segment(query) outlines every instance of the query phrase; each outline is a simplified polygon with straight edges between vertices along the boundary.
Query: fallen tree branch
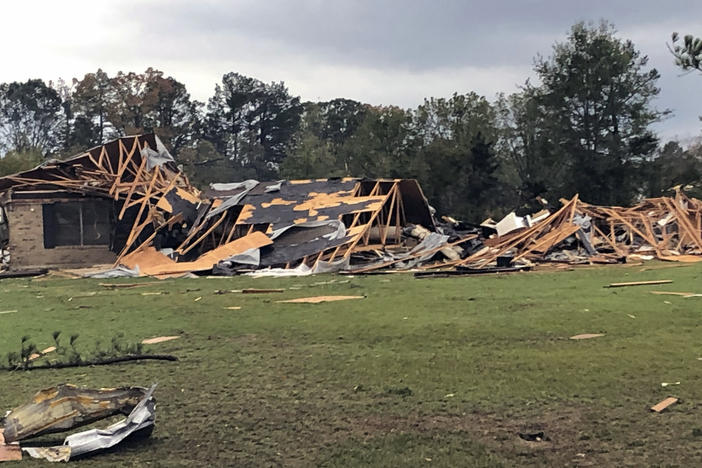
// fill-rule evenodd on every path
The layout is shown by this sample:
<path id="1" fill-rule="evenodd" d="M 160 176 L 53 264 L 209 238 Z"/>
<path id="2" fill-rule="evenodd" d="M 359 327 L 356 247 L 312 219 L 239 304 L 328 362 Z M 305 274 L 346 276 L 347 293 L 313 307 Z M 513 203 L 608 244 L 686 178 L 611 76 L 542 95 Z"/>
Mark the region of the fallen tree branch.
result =
<path id="1" fill-rule="evenodd" d="M 152 354 L 140 354 L 138 355 L 129 355 L 103 359 L 99 360 L 85 361 L 73 363 L 65 363 L 44 364 L 35 366 L 31 366 L 25 369 L 22 367 L 9 368 L 5 367 L 6 370 L 26 370 L 49 369 L 58 369 L 76 367 L 96 366 L 103 365 L 108 365 L 122 362 L 126 362 L 142 360 L 153 360 L 174 361 L 178 361 L 177 357 L 172 355 Z"/>

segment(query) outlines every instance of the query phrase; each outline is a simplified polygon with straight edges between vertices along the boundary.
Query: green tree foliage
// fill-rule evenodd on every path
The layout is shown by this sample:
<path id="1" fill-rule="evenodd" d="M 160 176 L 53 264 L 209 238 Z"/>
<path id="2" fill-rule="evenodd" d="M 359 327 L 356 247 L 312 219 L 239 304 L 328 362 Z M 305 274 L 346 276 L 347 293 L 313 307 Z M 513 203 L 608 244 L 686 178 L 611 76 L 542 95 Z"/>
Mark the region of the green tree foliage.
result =
<path id="1" fill-rule="evenodd" d="M 222 154 L 218 152 L 212 143 L 203 139 L 200 139 L 189 144 L 185 147 L 181 149 L 176 157 L 177 162 L 181 165 L 185 173 L 189 176 L 191 183 L 202 189 L 206 188 L 209 183 L 229 182 L 238 180 L 236 172 L 232 166 Z"/>
<path id="2" fill-rule="evenodd" d="M 327 121 L 323 110 L 325 103 L 318 103 L 308 102 L 303 104 L 303 110 L 300 127 L 294 138 L 296 142 L 295 147 L 289 156 L 281 164 L 281 176 L 290 179 L 322 178 L 343 175 L 343 170 L 336 163 L 335 151 L 343 144 L 343 140 L 334 141 L 327 136 Z"/>
<path id="3" fill-rule="evenodd" d="M 43 162 L 44 157 L 41 151 L 37 147 L 22 151 L 18 151 L 14 150 L 7 153 L 2 157 L 0 157 L 0 177 L 20 172 L 34 168 Z"/>
<path id="4" fill-rule="evenodd" d="M 647 179 L 646 195 L 653 197 L 669 195 L 672 189 L 677 186 L 685 188 L 688 193 L 697 197 L 702 197 L 702 144 L 691 145 L 687 150 L 674 141 L 670 141 L 657 151 L 645 164 Z"/>
<path id="5" fill-rule="evenodd" d="M 112 81 L 104 71 L 98 69 L 96 73 L 86 74 L 81 80 L 73 79 L 74 90 L 72 96 L 73 103 L 72 107 L 75 118 L 71 146 L 77 146 L 90 147 L 104 143 L 107 139 L 115 136 L 117 132 L 112 124 L 108 119 L 108 114 L 116 99 Z"/>
<path id="6" fill-rule="evenodd" d="M 120 72 L 110 80 L 113 100 L 108 104 L 107 117 L 121 135 L 135 134 L 149 132 L 156 132 L 172 151 L 175 155 L 193 138 L 198 124 L 197 103 L 192 101 L 184 85 L 171 77 L 165 77 L 163 72 L 150 68 L 141 74 Z"/>
<path id="7" fill-rule="evenodd" d="M 412 123 L 412 113 L 394 106 L 375 107 L 368 106 L 363 114 L 363 117 L 354 133 L 347 137 L 337 152 L 337 164 L 343 168 L 343 175 L 359 177 L 407 177 L 411 169 L 413 152 Z"/>
<path id="8" fill-rule="evenodd" d="M 497 173 L 500 163 L 495 153 L 494 147 L 498 134 L 496 110 L 485 98 L 474 93 L 455 94 L 449 99 L 429 99 L 417 109 L 414 119 L 417 153 L 413 166 L 417 169 L 417 176 L 421 183 L 426 196 L 440 213 L 449 213 L 473 222 L 481 222 L 486 216 L 495 215 L 494 209 L 502 200 Z"/>
<path id="9" fill-rule="evenodd" d="M 6 151 L 27 152 L 37 149 L 45 156 L 61 148 L 62 128 L 64 118 L 61 98 L 55 90 L 45 84 L 42 80 L 34 79 L 22 83 L 18 82 L 0 84 L 0 144 Z"/>
<path id="10" fill-rule="evenodd" d="M 672 40 L 673 46 L 669 47 L 675 58 L 675 64 L 684 70 L 697 70 L 702 72 L 702 38 L 697 37 L 697 38 L 692 35 L 685 35 L 682 41 L 682 45 L 679 41 L 679 34 L 675 31 L 672 35 Z"/>
<path id="11" fill-rule="evenodd" d="M 541 86 L 532 89 L 545 114 L 546 129 L 556 151 L 566 158 L 567 170 L 563 179 L 562 193 L 579 193 L 582 199 L 595 203 L 629 204 L 639 192 L 640 178 L 638 172 L 639 162 L 656 150 L 657 138 L 649 127 L 666 113 L 653 108 L 650 101 L 660 92 L 656 85 L 659 75 L 655 69 L 646 70 L 648 59 L 637 51 L 632 43 L 616 38 L 614 28 L 606 22 L 594 27 L 579 22 L 571 30 L 566 42 L 555 44 L 551 58 L 538 58 L 535 69 L 541 81 Z"/>
<path id="12" fill-rule="evenodd" d="M 293 144 L 293 136 L 297 131 L 303 109 L 298 97 L 291 96 L 282 82 L 266 84 L 258 80 L 235 73 L 229 73 L 223 76 L 221 85 L 216 85 L 214 96 L 208 101 L 208 110 L 205 120 L 205 134 L 208 140 L 213 143 L 218 152 L 225 155 L 237 169 L 241 179 L 252 177 L 263 179 L 269 179 L 277 176 L 279 167 L 290 151 Z"/>
<path id="13" fill-rule="evenodd" d="M 499 138 L 497 145 L 497 151 L 504 163 L 504 187 L 513 192 L 514 199 L 510 205 L 531 210 L 539 209 L 534 200 L 539 196 L 548 198 L 559 195 L 560 187 L 567 170 L 567 160 L 562 153 L 556 151 L 556 144 L 549 136 L 547 114 L 537 99 L 538 91 L 531 87 L 526 87 L 522 92 L 506 96 L 499 96 L 495 105 L 498 118 Z"/>

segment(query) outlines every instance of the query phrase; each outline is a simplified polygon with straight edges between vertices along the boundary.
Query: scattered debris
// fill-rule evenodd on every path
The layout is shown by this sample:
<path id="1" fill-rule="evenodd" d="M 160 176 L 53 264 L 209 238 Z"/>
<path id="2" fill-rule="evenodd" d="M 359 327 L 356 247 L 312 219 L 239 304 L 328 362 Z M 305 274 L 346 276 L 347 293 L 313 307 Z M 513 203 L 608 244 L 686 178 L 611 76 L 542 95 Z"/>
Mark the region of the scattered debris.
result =
<path id="1" fill-rule="evenodd" d="M 16 310 L 6 310 L 4 311 L 0 311 L 0 315 L 7 314 L 15 313 L 18 311 Z"/>
<path id="2" fill-rule="evenodd" d="M 156 337 L 142 340 L 141 344 L 155 344 L 169 341 L 173 340 L 178 339 L 181 337 L 179 336 L 158 336 L 160 337 Z"/>
<path id="3" fill-rule="evenodd" d="M 230 310 L 240 310 L 241 308 L 241 306 L 228 306 L 230 307 L 225 307 L 225 309 Z"/>
<path id="4" fill-rule="evenodd" d="M 695 295 L 695 293 L 687 292 L 683 292 L 663 291 L 650 291 L 651 294 L 660 295 L 670 295 L 686 297 Z"/>
<path id="5" fill-rule="evenodd" d="M 570 339 L 573 340 L 579 340 L 588 339 L 605 336 L 604 334 L 578 334 L 580 335 L 571 336 Z"/>
<path id="6" fill-rule="evenodd" d="M 649 281 L 642 281 L 630 282 L 616 283 L 612 283 L 606 286 L 606 287 L 610 288 L 627 287 L 633 286 L 652 285 L 669 284 L 673 282 L 672 280 L 653 280 Z"/>
<path id="7" fill-rule="evenodd" d="M 155 419 L 155 401 L 152 396 L 156 386 L 155 383 L 149 390 L 143 389 L 145 393 L 141 399 L 133 407 L 125 419 L 109 426 L 104 429 L 92 429 L 67 436 L 62 446 L 46 447 L 21 447 L 24 451 L 34 458 L 45 459 L 52 462 L 67 461 L 77 457 L 107 449 L 118 444 L 132 434 L 141 433 L 150 433 L 153 428 Z"/>
<path id="8" fill-rule="evenodd" d="M 113 289 L 130 288 L 143 287 L 162 284 L 159 282 L 155 282 L 151 282 L 131 283 L 99 283 L 100 286 L 107 288 Z"/>
<path id="9" fill-rule="evenodd" d="M 518 436 L 522 439 L 531 442 L 541 442 L 550 440 L 543 431 L 532 433 L 518 433 Z"/>
<path id="10" fill-rule="evenodd" d="M 256 294 L 275 293 L 280 293 L 285 292 L 285 289 L 257 289 L 252 288 L 248 289 L 243 289 L 241 292 L 244 294 Z"/>
<path id="11" fill-rule="evenodd" d="M 662 382 L 661 384 L 661 387 L 665 387 L 673 385 L 680 385 L 681 382 L 679 381 L 671 383 L 666 382 Z"/>
<path id="12" fill-rule="evenodd" d="M 674 197 L 649 198 L 629 208 L 588 205 L 575 196 L 570 200 L 562 199 L 560 208 L 546 209 L 548 202 L 540 200 L 544 208 L 535 213 L 512 212 L 499 221 L 489 219 L 477 226 L 446 216 L 437 221 L 416 180 L 340 178 L 262 182 L 252 180 L 212 185 L 204 193 L 192 186 L 157 136 L 146 134 L 119 138 L 63 161 L 48 161 L 34 169 L 0 178 L 0 191 L 8 220 L 8 248 L 11 268 L 107 264 L 113 267 L 88 274 L 95 277 L 151 276 L 161 278 L 197 274 L 272 276 L 298 276 L 341 271 L 365 274 L 382 271 L 430 270 L 463 267 L 461 274 L 496 268 L 527 268 L 542 262 L 570 264 L 619 263 L 650 258 L 682 262 L 702 261 L 701 201 L 687 196 L 677 187 Z M 109 287 L 143 287 L 144 283 L 102 286 Z M 71 246 L 70 254 L 60 252 L 62 246 Z"/>
<path id="13" fill-rule="evenodd" d="M 18 461 L 22 460 L 22 452 L 19 443 L 17 442 L 6 443 L 3 435 L 4 429 L 0 427 L 0 462 L 5 461 Z"/>
<path id="14" fill-rule="evenodd" d="M 326 302 L 340 301 L 344 300 L 361 299 L 365 298 L 365 296 L 317 296 L 313 297 L 308 297 L 293 299 L 277 301 L 275 302 L 280 303 L 309 303 L 314 304 Z"/>
<path id="15" fill-rule="evenodd" d="M 673 404 L 677 403 L 679 401 L 678 398 L 673 397 L 669 397 L 655 405 L 651 407 L 651 411 L 659 413 L 663 411 L 667 408 Z"/>
<path id="16" fill-rule="evenodd" d="M 31 402 L 13 409 L 3 418 L 1 424 L 4 430 L 4 438 L 6 442 L 12 442 L 19 441 L 44 434 L 60 432 L 76 428 L 119 413 L 128 414 L 147 393 L 147 389 L 140 387 L 128 387 L 105 389 L 84 389 L 68 384 L 62 384 L 39 391 L 35 394 Z"/>

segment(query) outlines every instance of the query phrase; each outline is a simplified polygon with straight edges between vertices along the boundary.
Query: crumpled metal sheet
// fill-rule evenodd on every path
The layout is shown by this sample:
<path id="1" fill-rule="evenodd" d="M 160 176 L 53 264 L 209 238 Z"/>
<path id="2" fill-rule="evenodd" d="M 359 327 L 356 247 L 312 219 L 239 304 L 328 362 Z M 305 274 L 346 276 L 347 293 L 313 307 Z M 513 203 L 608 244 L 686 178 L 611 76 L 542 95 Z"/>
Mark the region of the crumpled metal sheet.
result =
<path id="1" fill-rule="evenodd" d="M 140 153 L 142 158 L 146 159 L 146 169 L 150 171 L 153 167 L 161 166 L 165 164 L 175 162 L 173 157 L 159 138 L 155 134 L 156 149 L 146 148 L 140 149 Z"/>
<path id="2" fill-rule="evenodd" d="M 32 401 L 10 411 L 0 423 L 4 430 L 4 437 L 7 442 L 23 440 L 44 434 L 60 432 L 82 426 L 119 413 L 129 414 L 147 394 L 147 389 L 142 387 L 128 387 L 109 389 L 83 389 L 67 383 L 42 390 L 36 393 Z"/>
<path id="3" fill-rule="evenodd" d="M 104 429 L 93 429 L 70 435 L 65 438 L 63 445 L 52 447 L 23 447 L 22 449 L 35 458 L 42 458 L 52 462 L 67 461 L 80 456 L 110 448 L 120 443 L 130 435 L 153 426 L 155 422 L 155 401 L 152 395 L 156 387 L 155 383 L 146 393 L 142 399 L 125 419 L 114 424 Z"/>

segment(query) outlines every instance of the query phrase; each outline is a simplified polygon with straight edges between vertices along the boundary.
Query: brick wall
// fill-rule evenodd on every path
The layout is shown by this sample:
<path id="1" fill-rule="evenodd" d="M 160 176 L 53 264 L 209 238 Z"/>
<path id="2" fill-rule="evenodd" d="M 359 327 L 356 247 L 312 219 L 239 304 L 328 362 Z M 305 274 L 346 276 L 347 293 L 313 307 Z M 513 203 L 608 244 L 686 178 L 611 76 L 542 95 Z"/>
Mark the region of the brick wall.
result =
<path id="1" fill-rule="evenodd" d="M 51 267 L 79 267 L 113 263 L 116 259 L 116 254 L 110 251 L 107 246 L 62 246 L 49 249 L 44 249 L 43 228 L 42 203 L 47 202 L 55 203 L 70 200 L 53 199 L 49 200 L 12 200 L 6 206 L 6 211 L 9 224 L 9 249 L 11 257 L 11 265 L 12 269 Z"/>

